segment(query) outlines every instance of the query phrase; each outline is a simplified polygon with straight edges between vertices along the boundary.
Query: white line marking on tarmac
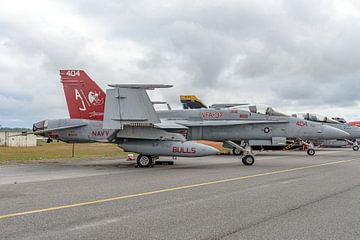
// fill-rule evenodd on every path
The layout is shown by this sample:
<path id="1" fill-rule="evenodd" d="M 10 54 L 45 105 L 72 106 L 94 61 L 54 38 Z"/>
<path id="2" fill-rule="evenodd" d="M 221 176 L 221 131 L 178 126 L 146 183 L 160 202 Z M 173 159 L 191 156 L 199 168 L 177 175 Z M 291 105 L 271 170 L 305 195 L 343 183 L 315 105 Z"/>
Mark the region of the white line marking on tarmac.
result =
<path id="1" fill-rule="evenodd" d="M 81 230 L 85 229 L 90 228 L 101 226 L 113 223 L 120 221 L 120 218 L 113 218 L 111 219 L 106 219 L 99 221 L 94 222 L 80 225 L 73 227 L 67 230 L 73 231 L 76 230 Z"/>

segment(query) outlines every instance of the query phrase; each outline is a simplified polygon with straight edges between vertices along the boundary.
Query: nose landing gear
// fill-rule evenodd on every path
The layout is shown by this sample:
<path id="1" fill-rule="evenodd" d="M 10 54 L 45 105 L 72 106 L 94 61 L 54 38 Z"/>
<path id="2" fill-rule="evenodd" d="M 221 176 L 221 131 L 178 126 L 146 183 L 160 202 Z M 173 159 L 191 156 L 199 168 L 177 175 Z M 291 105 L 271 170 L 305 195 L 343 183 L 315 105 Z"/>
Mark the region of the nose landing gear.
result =
<path id="1" fill-rule="evenodd" d="M 316 155 L 315 154 L 315 150 L 311 148 L 307 150 L 307 154 L 310 156 Z"/>
<path id="2" fill-rule="evenodd" d="M 310 141 L 302 141 L 300 142 L 304 145 L 304 149 L 307 149 L 307 153 L 310 157 L 311 156 L 315 155 L 314 144 Z"/>
<path id="3" fill-rule="evenodd" d="M 357 145 L 355 145 L 351 148 L 355 151 L 359 151 L 359 146 Z"/>

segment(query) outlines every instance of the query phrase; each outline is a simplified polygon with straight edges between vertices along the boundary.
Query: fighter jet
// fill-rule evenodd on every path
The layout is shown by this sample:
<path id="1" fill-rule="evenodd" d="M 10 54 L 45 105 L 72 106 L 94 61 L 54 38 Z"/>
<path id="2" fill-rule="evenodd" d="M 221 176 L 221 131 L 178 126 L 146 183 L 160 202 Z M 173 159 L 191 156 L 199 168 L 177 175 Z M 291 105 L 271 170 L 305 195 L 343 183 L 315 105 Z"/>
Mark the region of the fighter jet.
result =
<path id="1" fill-rule="evenodd" d="M 331 135 L 315 136 L 316 137 L 307 136 L 303 136 L 296 138 L 289 136 L 281 142 L 271 141 L 266 141 L 254 139 L 247 140 L 253 149 L 279 150 L 282 149 L 286 150 L 297 147 L 302 147 L 303 143 L 308 147 L 307 151 L 308 155 L 315 155 L 314 145 L 320 145 L 343 146 L 348 144 L 352 144 L 355 151 L 359 149 L 358 145 L 355 139 L 360 137 L 360 128 L 354 127 L 347 124 L 342 124 L 335 120 L 329 118 L 312 115 L 301 114 L 297 115 L 295 113 L 292 117 L 318 123 L 336 128 L 348 133 L 348 138 L 350 139 L 331 138 Z M 200 101 L 195 95 L 181 95 L 180 100 L 184 109 L 216 109 L 229 108 L 230 110 L 236 108 L 249 108 L 251 112 L 253 107 L 258 110 L 259 106 L 248 104 L 214 104 L 208 107 L 201 102 L 201 104 L 195 104 Z M 263 109 L 262 113 L 266 115 L 274 115 L 274 111 L 276 115 L 288 116 L 275 110 L 271 107 L 264 105 L 260 105 L 260 108 Z M 233 148 L 233 154 L 238 156 L 239 152 L 238 149 Z"/>
<path id="2" fill-rule="evenodd" d="M 126 151 L 141 153 L 136 160 L 139 167 L 149 167 L 153 166 L 155 157 L 162 156 L 198 157 L 218 154 L 219 150 L 210 146 L 192 141 L 187 141 L 184 135 L 170 131 L 174 129 L 186 129 L 186 127 L 173 124 L 169 125 L 161 123 L 145 90 L 152 90 L 158 88 L 167 88 L 171 85 L 150 85 L 134 84 L 110 85 L 114 88 L 107 90 L 108 97 L 105 105 L 105 95 L 93 81 L 89 78 L 85 72 L 76 70 L 61 70 L 60 72 L 71 119 L 44 120 L 33 124 L 33 133 L 52 139 L 56 139 L 70 143 L 96 142 L 115 143 Z"/>
<path id="3" fill-rule="evenodd" d="M 248 140 L 276 143 L 280 143 L 285 142 L 287 138 L 297 139 L 302 142 L 302 139 L 335 138 L 348 136 L 348 134 L 340 130 L 320 124 L 307 121 L 303 119 L 292 118 L 272 108 L 262 108 L 255 106 L 244 105 L 230 108 L 214 109 L 215 108 L 191 110 L 170 110 L 153 112 L 152 107 L 148 106 L 139 110 L 135 107 L 132 107 L 136 113 L 142 111 L 146 113 L 151 109 L 151 121 L 147 123 L 168 132 L 181 134 L 188 140 L 207 140 L 222 141 L 226 143 L 241 152 L 242 162 L 246 165 L 252 165 L 254 162 L 254 155 Z M 64 88 L 71 119 L 77 119 L 81 118 L 90 119 L 103 120 L 102 124 L 103 129 L 122 129 L 122 124 L 117 124 L 117 121 L 124 121 L 122 112 L 124 108 L 122 101 L 131 97 L 122 98 L 122 94 L 115 94 L 116 91 L 124 91 L 120 89 L 128 89 L 125 93 L 141 89 L 142 94 L 138 99 L 148 99 L 145 88 L 135 85 L 109 85 L 114 89 L 108 89 L 106 95 L 106 104 L 105 111 L 101 108 L 88 110 L 88 115 L 83 115 L 88 104 L 84 98 L 91 95 L 92 102 L 99 103 L 99 106 L 103 105 L 102 99 L 94 100 L 100 96 L 105 98 L 105 93 L 87 76 L 85 72 L 74 70 L 79 73 L 75 76 L 66 74 L 70 70 L 62 70 L 60 74 Z M 131 144 L 121 142 L 120 146 L 126 150 L 143 153 L 141 147 L 143 142 L 138 142 L 132 141 Z M 112 132 L 108 134 L 113 141 L 119 143 L 124 137 L 115 130 L 116 134 Z M 315 152 L 313 148 L 309 148 L 308 154 L 312 156 Z M 138 120 L 137 124 L 143 123 L 140 119 L 135 118 L 131 120 Z M 135 115 L 129 110 L 130 117 Z M 124 135 L 124 130 L 119 132 Z M 101 128 L 101 122 L 97 125 Z M 127 103 L 131 105 L 132 101 Z"/>
<path id="4" fill-rule="evenodd" d="M 316 141 L 315 144 L 325 146 L 334 147 L 338 147 L 345 146 L 350 144 L 352 147 L 354 151 L 358 151 L 359 149 L 358 139 L 360 139 L 360 127 L 351 124 L 346 122 L 343 118 L 336 118 L 338 119 L 342 121 L 342 122 L 339 121 L 329 117 L 318 114 L 308 113 L 296 113 L 298 114 L 293 114 L 294 117 L 300 118 L 311 121 L 320 123 L 339 129 L 348 133 L 350 135 L 346 138 L 338 138 L 332 139 L 325 141 Z"/>
<path id="5" fill-rule="evenodd" d="M 222 141 L 235 148 L 233 152 L 240 151 L 249 151 L 250 145 L 286 145 L 286 141 L 290 139 L 295 140 L 308 146 L 307 155 L 315 155 L 314 147 L 310 140 L 328 139 L 349 137 L 349 135 L 344 131 L 325 125 L 289 116 L 271 107 L 263 105 L 241 105 L 227 108 L 216 108 L 183 110 L 174 110 L 158 111 L 159 116 L 163 120 L 169 121 L 189 127 L 188 135 L 188 139 L 196 140 L 201 139 L 217 141 Z M 246 146 L 241 148 L 238 146 Z"/>

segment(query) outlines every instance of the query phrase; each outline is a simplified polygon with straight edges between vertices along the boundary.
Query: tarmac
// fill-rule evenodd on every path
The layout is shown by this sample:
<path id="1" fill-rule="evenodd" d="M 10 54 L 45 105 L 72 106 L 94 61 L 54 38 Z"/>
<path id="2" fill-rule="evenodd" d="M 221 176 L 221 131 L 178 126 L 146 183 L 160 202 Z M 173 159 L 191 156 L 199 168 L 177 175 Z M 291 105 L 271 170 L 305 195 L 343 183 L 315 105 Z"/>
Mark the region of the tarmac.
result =
<path id="1" fill-rule="evenodd" d="M 150 239 L 309 239 L 360 239 L 360 153 L 349 149 L 319 149 L 315 156 L 307 156 L 305 152 L 298 151 L 274 152 L 263 152 L 257 155 L 254 166 L 244 166 L 237 156 L 218 156 L 198 158 L 178 158 L 173 165 L 156 165 L 152 168 L 136 168 L 135 163 L 124 160 L 80 161 L 58 161 L 42 163 L 7 165 L 0 166 L 0 239 Z"/>

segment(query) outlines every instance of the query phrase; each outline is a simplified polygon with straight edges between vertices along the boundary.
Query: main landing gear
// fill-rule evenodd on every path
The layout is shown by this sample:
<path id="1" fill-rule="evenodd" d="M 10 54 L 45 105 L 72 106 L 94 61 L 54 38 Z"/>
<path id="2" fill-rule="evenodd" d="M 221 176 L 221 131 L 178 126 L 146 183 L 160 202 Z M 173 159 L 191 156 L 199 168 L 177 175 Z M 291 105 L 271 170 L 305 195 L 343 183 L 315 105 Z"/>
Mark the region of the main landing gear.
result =
<path id="1" fill-rule="evenodd" d="M 144 155 L 140 154 L 139 156 L 138 154 L 137 161 L 137 166 L 141 168 L 146 168 L 153 167 L 154 163 L 153 157 L 148 155 Z"/>
<path id="2" fill-rule="evenodd" d="M 159 157 L 158 156 L 154 156 L 139 154 L 137 158 L 137 167 L 142 168 L 151 168 L 155 165 L 174 165 L 174 161 L 158 161 Z"/>
<path id="3" fill-rule="evenodd" d="M 233 147 L 233 154 L 241 157 L 242 159 L 242 163 L 247 166 L 253 165 L 255 161 L 254 155 L 251 147 L 248 143 L 242 142 L 240 145 L 232 141 L 229 140 L 225 142 Z"/>
<path id="4" fill-rule="evenodd" d="M 255 161 L 255 159 L 253 155 L 245 155 L 242 159 L 243 164 L 247 166 L 253 165 Z"/>

